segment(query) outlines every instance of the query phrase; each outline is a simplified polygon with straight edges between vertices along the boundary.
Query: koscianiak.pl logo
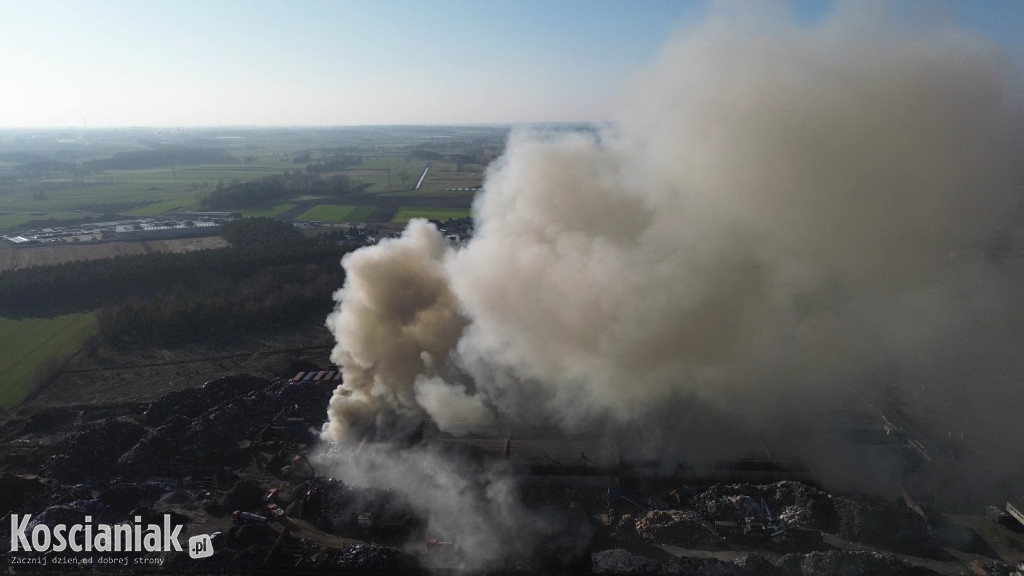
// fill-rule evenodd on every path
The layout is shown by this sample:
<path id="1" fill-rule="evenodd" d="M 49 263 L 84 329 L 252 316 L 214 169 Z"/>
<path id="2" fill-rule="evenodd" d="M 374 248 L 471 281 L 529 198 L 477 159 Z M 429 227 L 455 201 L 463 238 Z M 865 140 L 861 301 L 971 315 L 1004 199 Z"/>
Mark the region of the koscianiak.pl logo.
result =
<path id="1" fill-rule="evenodd" d="M 86 516 L 81 524 L 58 524 L 51 527 L 41 523 L 32 524 L 32 515 L 11 514 L 10 552 L 72 552 L 76 553 L 109 552 L 183 552 L 179 539 L 182 525 L 173 526 L 169 515 L 164 514 L 162 524 L 144 524 L 141 516 L 134 516 L 133 522 L 112 525 L 101 523 L 94 524 L 91 516 Z M 191 558 L 203 558 L 213 555 L 212 543 L 209 534 L 190 537 L 188 550 Z"/>

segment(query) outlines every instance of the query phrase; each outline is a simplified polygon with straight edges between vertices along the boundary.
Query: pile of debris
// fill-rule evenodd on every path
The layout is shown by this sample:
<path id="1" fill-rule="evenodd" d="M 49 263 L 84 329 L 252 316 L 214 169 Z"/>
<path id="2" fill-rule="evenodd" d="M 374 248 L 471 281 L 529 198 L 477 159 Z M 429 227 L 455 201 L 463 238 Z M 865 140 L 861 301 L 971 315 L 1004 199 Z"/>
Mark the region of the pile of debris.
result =
<path id="1" fill-rule="evenodd" d="M 64 440 L 60 453 L 48 459 L 43 467 L 43 474 L 66 481 L 85 479 L 112 468 L 124 452 L 132 448 L 146 432 L 143 426 L 129 419 L 123 418 L 116 418 L 93 423 L 83 430 L 72 434 Z"/>
<path id="2" fill-rule="evenodd" d="M 635 523 L 636 533 L 644 540 L 648 542 L 684 546 L 706 546 L 718 544 L 719 540 L 695 511 L 681 510 L 651 510 L 642 515 Z"/>
<path id="3" fill-rule="evenodd" d="M 32 526 L 82 523 L 87 516 L 106 524 L 129 522 L 137 516 L 158 525 L 165 514 L 175 523 L 194 530 L 212 524 L 228 530 L 233 513 L 266 519 L 262 522 L 239 522 L 220 537 L 215 556 L 202 563 L 172 555 L 165 567 L 175 571 L 199 570 L 204 566 L 258 566 L 266 563 L 269 550 L 284 541 L 300 549 L 298 538 L 280 536 L 290 529 L 283 505 L 299 498 L 290 485 L 287 500 L 278 503 L 274 480 L 241 479 L 245 468 L 254 465 L 262 471 L 274 462 L 288 462 L 313 440 L 312 428 L 323 420 L 332 385 L 320 383 L 296 383 L 237 374 L 209 382 L 201 388 L 177 391 L 164 395 L 138 417 L 124 416 L 125 411 L 111 410 L 114 415 L 90 422 L 67 411 L 51 411 L 16 425 L 30 443 L 60 451 L 42 464 L 43 477 L 29 474 L 0 476 L 0 509 L 14 513 L 32 515 Z M 363 497 L 356 506 L 373 512 L 373 527 L 390 525 L 393 506 L 380 505 L 381 498 Z M 319 550 L 324 562 L 333 562 L 334 551 Z M 10 525 L 0 526 L 0 539 L 10 534 Z M 49 430 L 50 438 L 40 437 L 38 430 Z"/>
<path id="4" fill-rule="evenodd" d="M 362 572 L 373 572 L 377 571 L 384 572 L 406 571 L 416 569 L 419 565 L 415 558 L 395 548 L 372 545 L 354 545 L 340 551 L 335 560 L 335 567 Z"/>
<path id="5" fill-rule="evenodd" d="M 44 481 L 36 475 L 32 474 L 15 475 L 11 474 L 0 475 L 0 510 L 13 511 L 38 509 L 55 500 L 55 488 L 49 483 Z"/>
<path id="6" fill-rule="evenodd" d="M 791 527 L 802 527 L 825 531 L 834 531 L 837 524 L 836 512 L 829 494 L 812 486 L 797 481 L 783 481 L 767 485 L 735 484 L 729 485 L 717 484 L 691 498 L 693 509 L 702 512 L 708 521 L 728 521 L 742 523 L 757 523 L 778 528 Z"/>
<path id="7" fill-rule="evenodd" d="M 783 481 L 765 485 L 743 484 L 716 484 L 702 490 L 686 486 L 671 491 L 663 501 L 615 489 L 608 494 L 610 536 L 624 542 L 643 542 L 691 547 L 698 546 L 709 547 L 736 540 L 759 540 L 775 549 L 783 548 L 808 551 L 822 548 L 822 533 L 836 534 L 847 540 L 883 549 L 933 557 L 946 539 L 942 527 L 930 525 L 920 508 L 913 509 L 906 503 L 862 496 L 833 496 L 811 485 L 794 481 Z"/>
<path id="8" fill-rule="evenodd" d="M 45 475 L 65 480 L 99 479 L 112 473 L 132 475 L 209 473 L 211 469 L 225 466 L 238 467 L 246 464 L 253 455 L 239 447 L 252 439 L 260 441 L 260 449 L 277 448 L 282 435 L 291 434 L 298 442 L 311 440 L 311 427 L 324 419 L 324 408 L 331 392 L 331 385 L 320 383 L 297 383 L 280 380 L 271 381 L 248 375 L 233 375 L 209 382 L 201 388 L 171 392 L 156 400 L 142 416 L 141 423 L 126 417 L 101 420 L 67 436 L 60 447 L 60 453 L 50 458 L 42 468 Z"/>
<path id="9" fill-rule="evenodd" d="M 349 537 L 389 541 L 403 541 L 422 530 L 423 522 L 414 512 L 407 498 L 395 491 L 351 486 L 332 478 L 328 479 L 314 479 L 307 483 L 301 501 L 301 518 L 327 532 Z"/>
<path id="10" fill-rule="evenodd" d="M 938 553 L 941 543 L 935 532 L 925 519 L 913 511 L 902 502 L 892 502 L 860 496 L 844 496 L 834 498 L 834 505 L 839 519 L 838 535 L 845 539 L 898 552 L 927 556 L 933 556 Z"/>

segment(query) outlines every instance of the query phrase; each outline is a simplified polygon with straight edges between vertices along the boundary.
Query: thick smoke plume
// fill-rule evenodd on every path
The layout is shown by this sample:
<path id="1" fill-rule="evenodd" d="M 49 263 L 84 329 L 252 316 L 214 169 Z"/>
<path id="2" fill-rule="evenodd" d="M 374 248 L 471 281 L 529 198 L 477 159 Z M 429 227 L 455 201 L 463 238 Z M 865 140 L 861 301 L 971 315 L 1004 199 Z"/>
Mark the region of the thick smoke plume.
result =
<path id="1" fill-rule="evenodd" d="M 708 438 L 680 438 L 661 423 L 680 425 L 697 401 L 728 423 L 784 438 L 812 409 L 877 381 L 917 392 L 916 399 L 979 435 L 1000 425 L 1013 438 L 1022 430 L 1008 408 L 1023 406 L 1024 307 L 1022 295 L 1020 153 L 1020 102 L 1009 67 L 995 47 L 964 32 L 940 27 L 906 29 L 878 15 L 840 13 L 821 25 L 803 28 L 780 19 L 720 13 L 678 35 L 633 83 L 613 127 L 589 133 L 515 130 L 475 204 L 476 235 L 466 247 L 453 252 L 427 222 L 413 222 L 402 238 L 354 253 L 344 261 L 348 276 L 329 324 L 339 340 L 332 357 L 344 370 L 345 382 L 332 401 L 326 437 L 340 442 L 381 422 L 432 420 L 443 430 L 460 433 L 489 422 L 555 425 L 567 431 L 615 430 L 640 437 L 646 446 L 685 445 L 694 450 Z M 1021 452 L 1005 443 L 1004 465 L 1021 468 Z"/>
<path id="2" fill-rule="evenodd" d="M 449 288 L 447 273 L 443 266 L 446 244 L 434 228 L 423 221 L 414 221 L 399 240 L 387 241 L 372 249 L 361 250 L 346 256 L 343 263 L 347 273 L 346 285 L 335 296 L 343 304 L 327 320 L 338 341 L 331 358 L 344 370 L 344 384 L 331 401 L 331 419 L 325 431 L 334 439 L 342 440 L 351 427 L 363 427 L 362 433 L 393 435 L 395 426 L 415 426 L 422 413 L 412 384 L 421 375 L 431 373 L 435 359 L 444 361 L 457 341 L 466 323 L 459 313 L 455 297 Z"/>

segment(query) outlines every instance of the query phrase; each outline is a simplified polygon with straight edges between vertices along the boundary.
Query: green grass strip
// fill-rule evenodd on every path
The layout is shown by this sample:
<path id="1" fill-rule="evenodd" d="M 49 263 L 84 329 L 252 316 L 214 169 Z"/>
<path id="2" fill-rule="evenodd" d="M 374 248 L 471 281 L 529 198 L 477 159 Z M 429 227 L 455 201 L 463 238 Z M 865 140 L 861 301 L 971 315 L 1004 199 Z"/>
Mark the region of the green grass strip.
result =
<path id="1" fill-rule="evenodd" d="M 95 330 L 95 320 L 92 313 L 76 313 L 47 318 L 28 318 L 19 320 L 0 318 L 0 406 L 7 407 L 15 405 L 22 401 L 29 392 L 32 385 L 36 384 L 40 372 L 49 361 L 63 362 L 80 348 L 84 338 Z"/>

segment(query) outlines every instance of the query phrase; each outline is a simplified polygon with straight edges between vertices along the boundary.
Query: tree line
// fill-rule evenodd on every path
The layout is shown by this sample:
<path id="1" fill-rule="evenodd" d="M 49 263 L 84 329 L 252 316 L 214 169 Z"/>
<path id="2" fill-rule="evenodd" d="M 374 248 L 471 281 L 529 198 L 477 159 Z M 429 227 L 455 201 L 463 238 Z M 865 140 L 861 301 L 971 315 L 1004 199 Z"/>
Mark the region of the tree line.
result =
<path id="1" fill-rule="evenodd" d="M 285 201 L 293 196 L 303 194 L 313 194 L 323 196 L 341 196 L 355 191 L 358 187 L 347 176 L 340 174 L 325 175 L 315 170 L 310 172 L 308 168 L 305 172 L 297 170 L 246 181 L 238 181 L 225 186 L 219 183 L 214 191 L 200 197 L 200 205 L 207 210 L 223 210 L 271 206 Z"/>
<path id="2" fill-rule="evenodd" d="M 32 179 L 64 175 L 79 177 L 107 170 L 124 170 L 156 168 L 179 165 L 212 164 L 235 164 L 239 160 L 227 151 L 202 147 L 162 147 L 157 149 L 125 152 L 117 153 L 108 158 L 98 159 L 79 163 L 42 158 L 27 158 L 22 163 L 15 165 L 13 170 L 17 178 Z"/>
<path id="3" fill-rule="evenodd" d="M 289 224 L 261 218 L 226 222 L 223 235 L 232 244 L 229 248 L 183 253 L 158 253 L 61 264 L 8 271 L 0 274 L 0 315 L 8 317 L 40 316 L 98 309 L 99 340 L 112 345 L 137 343 L 169 345 L 222 338 L 241 332 L 256 333 L 280 328 L 315 317 L 322 318 L 332 309 L 331 294 L 345 281 L 339 260 L 349 247 L 317 238 L 306 238 Z"/>

